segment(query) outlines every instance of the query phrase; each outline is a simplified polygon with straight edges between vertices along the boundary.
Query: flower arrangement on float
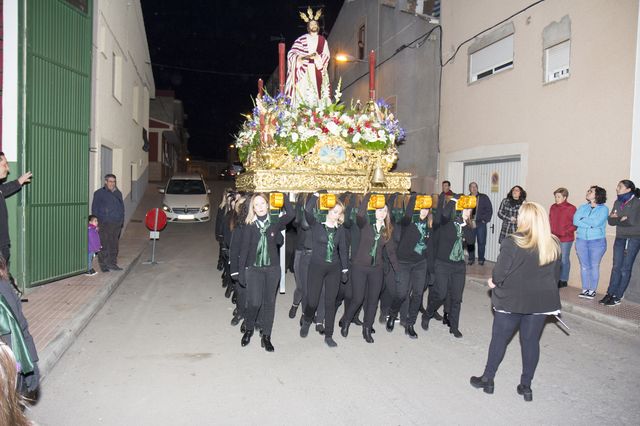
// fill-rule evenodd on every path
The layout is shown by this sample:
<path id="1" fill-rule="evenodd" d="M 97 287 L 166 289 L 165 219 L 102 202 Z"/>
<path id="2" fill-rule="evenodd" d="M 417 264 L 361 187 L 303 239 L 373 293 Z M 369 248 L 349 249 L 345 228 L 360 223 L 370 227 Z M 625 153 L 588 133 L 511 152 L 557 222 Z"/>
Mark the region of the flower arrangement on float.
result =
<path id="1" fill-rule="evenodd" d="M 392 113 L 388 104 L 381 100 L 362 105 L 360 101 L 352 102 L 348 108 L 340 102 L 342 94 L 340 91 L 341 81 L 336 88 L 333 102 L 327 101 L 315 107 L 309 107 L 305 105 L 292 106 L 290 99 L 281 94 L 273 98 L 266 93 L 254 100 L 254 107 L 252 113 L 245 116 L 246 120 L 235 137 L 235 142 L 241 161 L 246 161 L 251 153 L 260 147 L 269 146 L 280 146 L 286 148 L 287 152 L 297 160 L 309 152 L 319 143 L 326 143 L 333 139 L 340 138 L 351 148 L 362 150 L 386 150 L 402 142 L 405 138 L 405 133 Z"/>

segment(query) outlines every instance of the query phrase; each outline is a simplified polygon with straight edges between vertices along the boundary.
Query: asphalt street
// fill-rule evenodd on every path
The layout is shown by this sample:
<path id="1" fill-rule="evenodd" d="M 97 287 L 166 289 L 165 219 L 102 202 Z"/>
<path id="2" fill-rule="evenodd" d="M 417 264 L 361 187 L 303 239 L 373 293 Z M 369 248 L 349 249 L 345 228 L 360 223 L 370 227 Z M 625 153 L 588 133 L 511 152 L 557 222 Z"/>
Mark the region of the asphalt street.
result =
<path id="1" fill-rule="evenodd" d="M 294 284 L 292 274 L 286 274 L 287 293 L 278 295 L 272 340 L 276 352 L 268 353 L 261 348 L 257 333 L 250 345 L 242 349 L 239 328 L 230 326 L 232 306 L 221 285 L 220 274 L 216 269 L 217 251 L 212 222 L 203 224 L 169 224 L 158 243 L 156 257 L 165 263 L 154 265 L 137 264 L 42 384 L 41 401 L 29 410 L 29 417 L 40 425 L 199 425 L 222 424 L 383 424 L 637 424 L 640 417 L 640 338 L 577 316 L 563 316 L 571 328 L 570 336 L 552 321 L 546 325 L 541 342 L 541 358 L 533 384 L 534 400 L 526 403 L 515 391 L 521 373 L 520 350 L 517 336 L 513 339 L 496 378 L 496 394 L 488 395 L 469 386 L 469 376 L 482 374 L 490 338 L 492 315 L 487 288 L 467 282 L 461 318 L 462 339 L 455 339 L 442 324 L 433 323 L 428 333 L 418 328 L 419 339 L 411 341 L 398 326 L 392 334 L 376 323 L 375 344 L 366 344 L 358 327 L 352 326 L 348 339 L 336 334 L 337 348 L 329 349 L 314 330 L 305 340 L 299 337 L 298 319 L 288 319 Z M 219 185 L 211 199 L 215 206 L 220 189 Z M 140 258 L 147 260 L 150 250 Z"/>

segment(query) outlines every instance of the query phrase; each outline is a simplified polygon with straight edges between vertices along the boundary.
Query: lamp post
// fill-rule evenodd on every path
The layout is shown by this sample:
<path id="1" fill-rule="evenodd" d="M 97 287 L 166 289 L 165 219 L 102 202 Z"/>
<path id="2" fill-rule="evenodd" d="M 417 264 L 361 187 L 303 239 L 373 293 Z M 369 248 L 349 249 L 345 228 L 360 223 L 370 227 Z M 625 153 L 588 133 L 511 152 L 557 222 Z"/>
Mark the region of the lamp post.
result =
<path id="1" fill-rule="evenodd" d="M 375 51 L 371 50 L 369 53 L 368 63 L 369 65 L 369 100 L 374 102 L 375 98 L 375 79 L 376 57 Z M 341 63 L 347 63 L 351 62 L 362 63 L 368 62 L 344 53 L 339 53 L 334 56 L 336 62 Z"/>

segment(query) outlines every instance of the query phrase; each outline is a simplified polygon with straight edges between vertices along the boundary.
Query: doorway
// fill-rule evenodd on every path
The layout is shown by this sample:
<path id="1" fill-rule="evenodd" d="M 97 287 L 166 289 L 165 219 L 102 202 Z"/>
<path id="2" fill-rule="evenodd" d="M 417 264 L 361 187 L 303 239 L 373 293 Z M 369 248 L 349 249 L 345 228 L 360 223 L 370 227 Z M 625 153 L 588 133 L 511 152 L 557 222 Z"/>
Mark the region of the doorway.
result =
<path id="1" fill-rule="evenodd" d="M 502 201 L 513 186 L 521 184 L 520 177 L 520 164 L 521 162 L 519 157 L 510 157 L 512 158 L 484 161 L 464 162 L 464 187 L 465 193 L 468 193 L 468 187 L 470 182 L 477 182 L 479 192 L 487 195 L 491 202 L 493 209 L 493 213 L 491 221 L 487 225 L 487 242 L 485 256 L 486 260 L 496 262 L 499 251 L 499 245 L 498 241 L 502 224 L 502 220 L 497 215 L 498 210 Z"/>

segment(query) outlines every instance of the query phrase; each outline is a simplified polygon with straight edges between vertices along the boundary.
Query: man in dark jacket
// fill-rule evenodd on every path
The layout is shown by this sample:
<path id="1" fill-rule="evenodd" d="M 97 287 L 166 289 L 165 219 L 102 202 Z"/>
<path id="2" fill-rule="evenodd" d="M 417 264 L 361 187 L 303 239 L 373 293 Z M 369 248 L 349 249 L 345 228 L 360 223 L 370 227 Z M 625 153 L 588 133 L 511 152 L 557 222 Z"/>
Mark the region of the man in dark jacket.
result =
<path id="1" fill-rule="evenodd" d="M 101 188 L 94 192 L 92 207 L 92 214 L 97 216 L 100 224 L 99 233 L 103 249 L 99 252 L 98 259 L 102 272 L 108 272 L 111 270 L 122 270 L 117 264 L 119 237 L 124 221 L 124 206 L 122 194 L 116 187 L 116 176 L 108 173 L 105 177 L 105 185 Z"/>
<path id="2" fill-rule="evenodd" d="M 32 176 L 32 172 L 27 172 L 14 181 L 4 183 L 0 185 L 0 254 L 4 257 L 8 269 L 10 253 L 10 241 L 8 223 L 8 213 L 5 198 L 19 191 L 24 184 L 29 182 Z M 5 180 L 9 172 L 9 166 L 4 153 L 0 151 L 0 181 Z"/>
<path id="3" fill-rule="evenodd" d="M 472 218 L 475 224 L 473 235 L 473 239 L 467 241 L 468 261 L 468 265 L 473 265 L 475 258 L 475 241 L 477 238 L 478 254 L 478 261 L 479 265 L 483 265 L 485 261 L 485 251 L 487 236 L 487 223 L 491 220 L 493 212 L 491 201 L 487 195 L 478 192 L 478 186 L 476 182 L 470 182 L 469 187 L 470 195 L 477 196 L 477 204 L 472 214 Z"/>

